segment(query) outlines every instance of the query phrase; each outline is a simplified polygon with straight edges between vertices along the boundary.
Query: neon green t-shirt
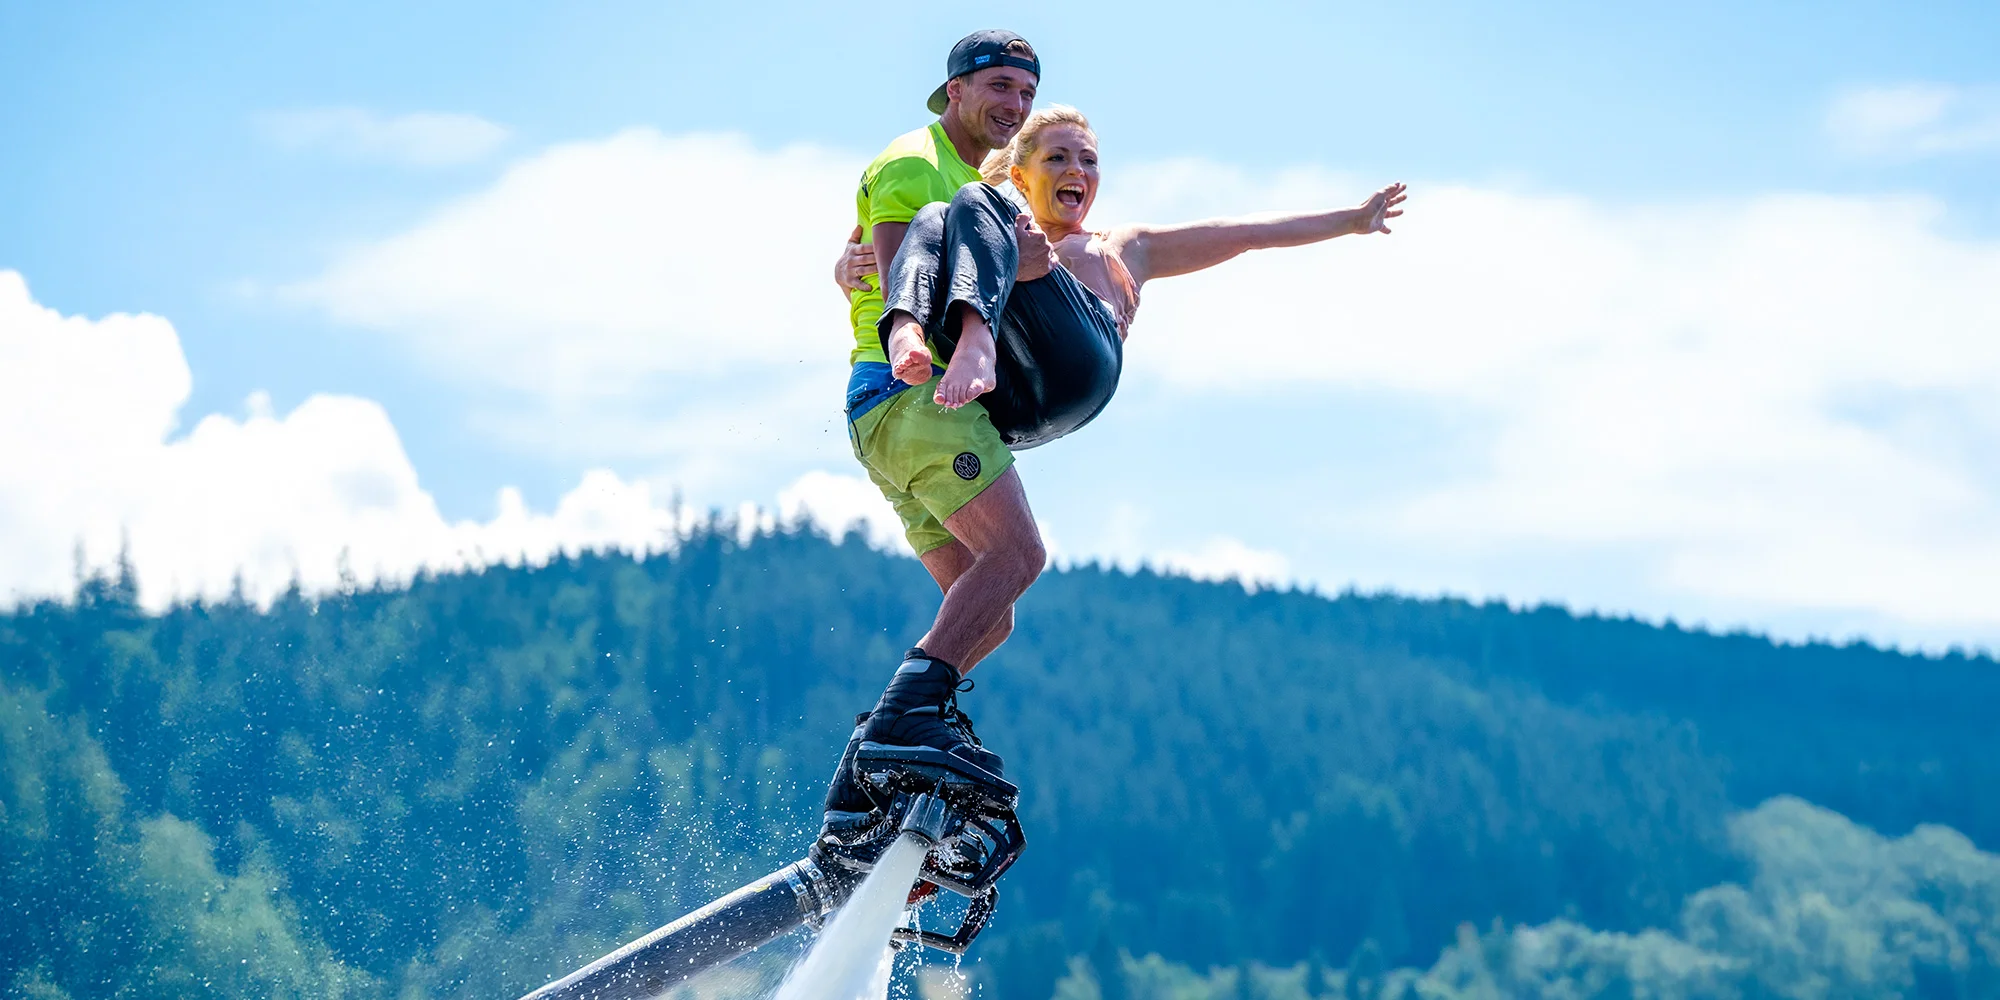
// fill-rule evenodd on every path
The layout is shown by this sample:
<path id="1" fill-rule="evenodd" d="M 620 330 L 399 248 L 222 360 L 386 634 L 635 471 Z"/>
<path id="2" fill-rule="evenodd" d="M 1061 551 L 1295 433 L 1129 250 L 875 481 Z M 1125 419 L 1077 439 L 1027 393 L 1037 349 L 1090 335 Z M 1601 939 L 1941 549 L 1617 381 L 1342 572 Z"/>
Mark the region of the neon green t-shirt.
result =
<path id="1" fill-rule="evenodd" d="M 977 168 L 960 158 L 939 122 L 896 138 L 868 167 L 861 178 L 856 198 L 857 220 L 862 229 L 862 242 L 872 242 L 875 223 L 908 223 L 925 204 L 949 201 L 961 186 L 981 179 Z M 870 276 L 868 291 L 850 292 L 850 320 L 856 343 L 849 363 L 868 361 L 887 362 L 876 326 L 883 308 L 879 276 Z M 879 260 L 878 266 L 885 271 L 890 261 Z"/>

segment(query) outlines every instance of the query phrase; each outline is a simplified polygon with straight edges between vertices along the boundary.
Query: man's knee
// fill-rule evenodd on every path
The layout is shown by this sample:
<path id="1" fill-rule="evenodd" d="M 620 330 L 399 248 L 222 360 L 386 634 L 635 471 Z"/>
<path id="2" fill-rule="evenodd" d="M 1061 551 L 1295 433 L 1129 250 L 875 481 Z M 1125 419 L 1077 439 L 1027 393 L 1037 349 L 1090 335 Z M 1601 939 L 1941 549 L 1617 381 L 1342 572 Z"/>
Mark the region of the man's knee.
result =
<path id="1" fill-rule="evenodd" d="M 1009 549 L 1009 564 L 1010 578 L 1017 584 L 1019 591 L 1024 592 L 1035 582 L 1047 563 L 1047 553 L 1038 535 Z"/>
<path id="2" fill-rule="evenodd" d="M 994 581 L 1012 595 L 1009 600 L 1017 598 L 1033 584 L 1046 564 L 1046 550 L 1037 536 L 997 546 L 977 556 L 977 560 Z"/>

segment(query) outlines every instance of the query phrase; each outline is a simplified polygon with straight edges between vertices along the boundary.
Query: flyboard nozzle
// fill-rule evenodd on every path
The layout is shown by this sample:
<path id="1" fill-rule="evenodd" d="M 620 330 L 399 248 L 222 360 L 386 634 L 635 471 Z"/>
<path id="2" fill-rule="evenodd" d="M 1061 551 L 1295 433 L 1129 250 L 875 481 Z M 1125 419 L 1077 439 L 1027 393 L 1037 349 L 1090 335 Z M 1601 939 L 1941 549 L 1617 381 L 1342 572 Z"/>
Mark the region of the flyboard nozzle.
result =
<path id="1" fill-rule="evenodd" d="M 934 845 L 943 838 L 946 832 L 953 824 L 954 817 L 951 809 L 944 800 L 930 793 L 922 793 L 912 798 L 899 829 L 900 833 L 918 835 L 928 845 Z"/>

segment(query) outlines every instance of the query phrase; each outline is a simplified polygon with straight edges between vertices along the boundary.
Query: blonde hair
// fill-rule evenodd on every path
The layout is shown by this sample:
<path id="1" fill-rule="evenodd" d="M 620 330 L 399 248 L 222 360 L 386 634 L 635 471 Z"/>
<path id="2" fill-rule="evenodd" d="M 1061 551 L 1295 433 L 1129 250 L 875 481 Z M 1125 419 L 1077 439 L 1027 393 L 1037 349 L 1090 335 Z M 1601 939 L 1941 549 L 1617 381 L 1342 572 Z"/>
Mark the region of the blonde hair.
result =
<path id="1" fill-rule="evenodd" d="M 1037 109 L 1030 114 L 1020 129 L 1006 147 L 990 152 L 981 165 L 981 175 L 985 182 L 996 186 L 1010 180 L 1011 168 L 1031 157 L 1038 147 L 1041 132 L 1053 126 L 1072 125 L 1081 128 L 1095 141 L 1096 135 L 1087 118 L 1074 107 L 1057 104 Z"/>

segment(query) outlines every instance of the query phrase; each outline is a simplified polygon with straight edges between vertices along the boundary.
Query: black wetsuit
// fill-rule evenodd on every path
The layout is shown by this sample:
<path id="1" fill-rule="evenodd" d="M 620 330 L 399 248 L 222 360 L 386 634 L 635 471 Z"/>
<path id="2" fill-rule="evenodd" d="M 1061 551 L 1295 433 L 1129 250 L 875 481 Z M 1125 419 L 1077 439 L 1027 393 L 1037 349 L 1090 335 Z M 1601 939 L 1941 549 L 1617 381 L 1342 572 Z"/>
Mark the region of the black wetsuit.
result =
<path id="1" fill-rule="evenodd" d="M 900 309 L 921 321 L 942 362 L 949 362 L 959 327 L 955 305 L 973 309 L 992 326 L 995 335 L 997 388 L 979 397 L 1006 446 L 1016 451 L 1046 443 L 1082 427 L 1102 411 L 1116 390 L 1122 366 L 1122 340 L 1110 309 L 1060 264 L 1041 279 L 1016 283 L 1019 250 L 1013 220 L 1023 209 L 991 185 L 973 182 L 962 187 L 950 202 L 926 205 L 913 219 L 882 284 L 884 306 L 879 329 L 886 352 L 889 316 Z"/>

